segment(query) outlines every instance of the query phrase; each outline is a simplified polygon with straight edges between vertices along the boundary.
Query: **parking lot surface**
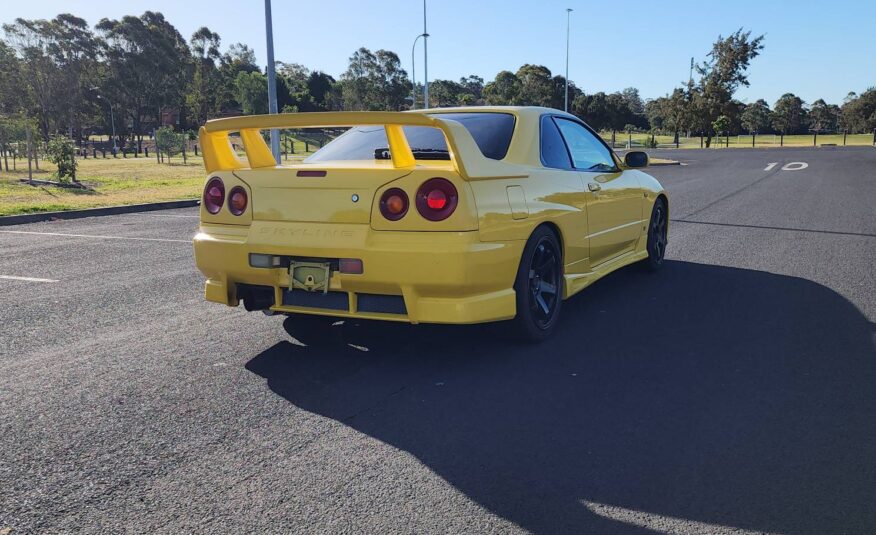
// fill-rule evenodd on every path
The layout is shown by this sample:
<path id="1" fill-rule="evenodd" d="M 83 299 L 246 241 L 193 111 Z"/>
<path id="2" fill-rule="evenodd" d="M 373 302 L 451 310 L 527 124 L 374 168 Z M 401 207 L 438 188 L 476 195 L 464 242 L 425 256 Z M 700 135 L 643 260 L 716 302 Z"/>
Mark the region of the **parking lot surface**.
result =
<path id="1" fill-rule="evenodd" d="M 0 528 L 14 533 L 206 532 L 543 533 L 875 533 L 876 517 L 876 148 L 653 151 L 685 165 L 649 169 L 670 192 L 670 240 L 665 269 L 653 275 L 630 265 L 567 301 L 556 337 L 539 346 L 518 346 L 506 341 L 507 324 L 452 327 L 347 322 L 336 327 L 333 339 L 313 339 L 284 319 L 203 302 L 201 276 L 193 266 L 191 239 L 199 225 L 195 208 L 0 227 Z"/>

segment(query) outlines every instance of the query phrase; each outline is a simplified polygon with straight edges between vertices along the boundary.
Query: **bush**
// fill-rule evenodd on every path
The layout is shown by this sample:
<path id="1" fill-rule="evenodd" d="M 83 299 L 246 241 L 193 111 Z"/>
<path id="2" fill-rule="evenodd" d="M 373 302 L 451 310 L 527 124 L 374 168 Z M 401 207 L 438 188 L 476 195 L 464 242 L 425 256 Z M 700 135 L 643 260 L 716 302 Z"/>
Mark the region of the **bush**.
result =
<path id="1" fill-rule="evenodd" d="M 47 159 L 58 166 L 57 177 L 61 182 L 66 182 L 68 178 L 76 182 L 76 170 L 77 164 L 75 156 L 75 147 L 73 141 L 68 137 L 61 135 L 55 135 L 50 140 L 47 146 Z"/>
<path id="2" fill-rule="evenodd" d="M 183 133 L 177 133 L 170 127 L 164 126 L 156 130 L 155 135 L 155 140 L 157 147 L 161 153 L 169 158 L 182 152 L 187 136 Z"/>

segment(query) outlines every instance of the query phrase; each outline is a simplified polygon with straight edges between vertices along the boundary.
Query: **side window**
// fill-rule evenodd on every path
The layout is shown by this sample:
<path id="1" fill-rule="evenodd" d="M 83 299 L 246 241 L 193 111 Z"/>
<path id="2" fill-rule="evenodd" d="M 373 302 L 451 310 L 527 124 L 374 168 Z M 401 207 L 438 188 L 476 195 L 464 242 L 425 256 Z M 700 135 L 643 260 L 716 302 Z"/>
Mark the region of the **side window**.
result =
<path id="1" fill-rule="evenodd" d="M 545 167 L 561 169 L 570 169 L 572 168 L 568 152 L 564 141 L 554 121 L 551 116 L 546 115 L 541 118 L 540 141 L 541 158 Z"/>
<path id="2" fill-rule="evenodd" d="M 588 130 L 577 122 L 561 118 L 555 118 L 557 125 L 568 147 L 575 168 L 585 171 L 607 172 L 616 170 L 616 165 L 609 150 Z"/>

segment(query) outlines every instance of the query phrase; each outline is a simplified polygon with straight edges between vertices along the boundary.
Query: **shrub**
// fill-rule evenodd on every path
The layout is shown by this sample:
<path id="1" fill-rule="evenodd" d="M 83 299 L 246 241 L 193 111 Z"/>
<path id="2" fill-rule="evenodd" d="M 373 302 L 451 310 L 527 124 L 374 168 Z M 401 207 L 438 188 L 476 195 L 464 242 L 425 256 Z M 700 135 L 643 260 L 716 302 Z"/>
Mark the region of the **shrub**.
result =
<path id="1" fill-rule="evenodd" d="M 54 135 L 50 140 L 47 146 L 47 159 L 58 166 L 57 177 L 61 182 L 66 182 L 68 178 L 76 182 L 76 170 L 77 164 L 75 156 L 75 147 L 73 141 L 68 137 L 61 135 Z"/>

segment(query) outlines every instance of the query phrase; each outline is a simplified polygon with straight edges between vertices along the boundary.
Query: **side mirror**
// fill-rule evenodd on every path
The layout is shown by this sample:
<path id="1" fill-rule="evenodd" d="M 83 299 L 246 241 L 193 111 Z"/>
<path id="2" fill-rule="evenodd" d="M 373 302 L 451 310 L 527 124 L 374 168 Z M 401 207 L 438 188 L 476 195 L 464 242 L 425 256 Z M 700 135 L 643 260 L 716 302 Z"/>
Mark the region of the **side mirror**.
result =
<path id="1" fill-rule="evenodd" d="M 642 168 L 647 167 L 649 163 L 649 159 L 647 153 L 640 151 L 632 151 L 627 153 L 624 157 L 624 162 L 627 167 L 632 168 Z"/>

